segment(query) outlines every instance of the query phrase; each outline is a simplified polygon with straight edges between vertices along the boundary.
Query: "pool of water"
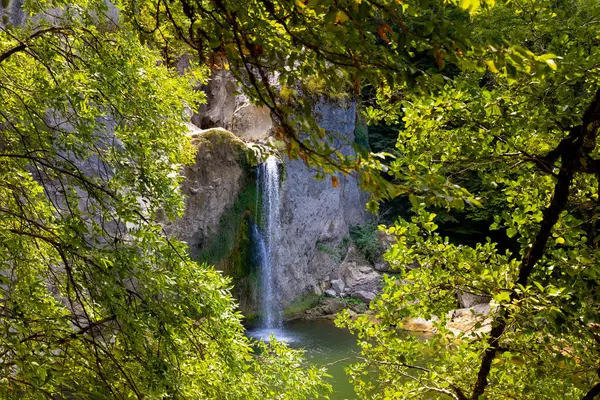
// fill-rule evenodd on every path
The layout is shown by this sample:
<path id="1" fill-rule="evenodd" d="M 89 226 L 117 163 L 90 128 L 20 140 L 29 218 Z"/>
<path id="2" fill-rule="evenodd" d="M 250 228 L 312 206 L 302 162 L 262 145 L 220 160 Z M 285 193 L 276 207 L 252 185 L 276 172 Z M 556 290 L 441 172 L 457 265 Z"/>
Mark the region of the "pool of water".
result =
<path id="1" fill-rule="evenodd" d="M 291 348 L 301 348 L 306 351 L 305 355 L 309 362 L 318 366 L 325 366 L 332 377 L 328 380 L 334 389 L 330 399 L 341 400 L 356 400 L 352 386 L 348 381 L 344 368 L 357 361 L 355 357 L 359 354 L 359 350 L 356 344 L 356 337 L 352 336 L 348 331 L 336 328 L 331 321 L 294 321 L 286 324 L 282 329 L 260 329 L 248 331 L 248 336 L 267 341 L 272 332 L 277 340 L 286 342 Z"/>

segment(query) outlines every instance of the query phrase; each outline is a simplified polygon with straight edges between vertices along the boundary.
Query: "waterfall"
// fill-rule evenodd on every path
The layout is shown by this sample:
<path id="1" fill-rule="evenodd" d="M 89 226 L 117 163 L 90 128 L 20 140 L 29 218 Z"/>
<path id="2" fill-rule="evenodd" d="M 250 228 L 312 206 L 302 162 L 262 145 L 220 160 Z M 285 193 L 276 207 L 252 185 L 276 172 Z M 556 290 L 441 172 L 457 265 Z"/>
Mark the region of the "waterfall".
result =
<path id="1" fill-rule="evenodd" d="M 280 178 L 278 162 L 276 157 L 270 155 L 267 160 L 258 166 L 257 180 L 262 196 L 262 221 L 263 235 L 255 225 L 253 235 L 256 239 L 256 249 L 260 268 L 261 284 L 261 294 L 260 302 L 263 328 L 272 329 L 280 328 L 282 324 L 282 315 L 278 299 L 276 277 L 274 270 L 278 261 L 278 251 L 280 236 Z"/>

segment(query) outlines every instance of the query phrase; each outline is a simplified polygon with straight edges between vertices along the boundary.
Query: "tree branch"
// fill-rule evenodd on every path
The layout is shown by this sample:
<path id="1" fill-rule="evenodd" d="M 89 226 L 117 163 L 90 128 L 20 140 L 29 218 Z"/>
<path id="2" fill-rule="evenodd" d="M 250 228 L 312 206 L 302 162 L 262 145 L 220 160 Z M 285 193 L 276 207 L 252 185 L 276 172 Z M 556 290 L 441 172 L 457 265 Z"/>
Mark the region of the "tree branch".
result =
<path id="1" fill-rule="evenodd" d="M 555 162 L 559 157 L 562 161 L 560 170 L 551 201 L 550 206 L 544 210 L 540 228 L 529 250 L 523 259 L 520 268 L 516 284 L 526 286 L 535 266 L 542 258 L 553 228 L 567 204 L 571 185 L 575 172 L 581 168 L 583 161 L 593 151 L 600 124 L 600 89 L 598 89 L 594 99 L 584 114 L 582 125 L 573 128 L 567 138 L 563 139 L 559 145 L 547 155 L 549 162 Z M 491 366 L 499 347 L 498 343 L 507 326 L 507 322 L 510 314 L 508 310 L 501 309 L 494 322 L 487 342 L 488 346 L 484 352 L 476 382 L 472 390 L 471 400 L 477 400 L 483 395 L 488 384 L 488 377 L 491 370 Z M 511 302 L 519 296 L 515 291 L 510 298 Z"/>
<path id="2" fill-rule="evenodd" d="M 36 38 L 44 35 L 48 33 L 70 32 L 70 29 L 55 27 L 50 27 L 52 28 L 43 29 L 32 34 L 29 37 L 22 41 L 20 41 L 20 44 L 9 49 L 0 55 L 0 64 L 16 53 L 23 51 L 29 47 L 28 42 Z"/>
<path id="3" fill-rule="evenodd" d="M 598 383 L 590 389 L 582 399 L 583 400 L 594 400 L 599 394 L 600 396 L 600 383 Z"/>

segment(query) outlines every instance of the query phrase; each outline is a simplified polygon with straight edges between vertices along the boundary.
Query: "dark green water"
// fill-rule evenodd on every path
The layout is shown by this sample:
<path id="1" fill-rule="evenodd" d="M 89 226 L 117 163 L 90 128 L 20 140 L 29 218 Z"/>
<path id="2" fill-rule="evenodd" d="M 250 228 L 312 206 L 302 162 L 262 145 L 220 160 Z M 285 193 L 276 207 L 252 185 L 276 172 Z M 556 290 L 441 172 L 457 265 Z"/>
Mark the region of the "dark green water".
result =
<path id="1" fill-rule="evenodd" d="M 348 331 L 336 328 L 332 322 L 326 321 L 294 321 L 287 324 L 281 329 L 271 330 L 275 337 L 286 342 L 291 348 L 301 348 L 306 351 L 305 355 L 309 362 L 318 366 L 326 366 L 329 374 L 333 376 L 328 380 L 333 388 L 333 394 L 329 397 L 333 400 L 353 400 L 357 399 L 345 373 L 344 368 L 357 361 L 354 357 L 358 355 L 358 348 L 356 344 L 356 337 L 352 336 Z M 248 331 L 249 337 L 268 339 L 271 332 L 264 330 Z"/>

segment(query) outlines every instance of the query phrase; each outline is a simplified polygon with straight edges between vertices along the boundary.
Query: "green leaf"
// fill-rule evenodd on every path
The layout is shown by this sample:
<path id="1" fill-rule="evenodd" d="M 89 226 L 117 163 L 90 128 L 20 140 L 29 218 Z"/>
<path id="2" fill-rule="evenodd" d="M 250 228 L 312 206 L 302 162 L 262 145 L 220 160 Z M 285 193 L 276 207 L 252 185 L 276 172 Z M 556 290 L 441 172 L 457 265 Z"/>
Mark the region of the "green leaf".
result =
<path id="1" fill-rule="evenodd" d="M 546 64 L 553 70 L 557 70 L 557 66 L 554 60 L 552 59 L 547 59 L 549 60 L 545 60 Z"/>
<path id="2" fill-rule="evenodd" d="M 499 304 L 503 303 L 510 302 L 510 295 L 508 292 L 504 291 L 501 292 L 494 296 L 494 298 Z"/>

